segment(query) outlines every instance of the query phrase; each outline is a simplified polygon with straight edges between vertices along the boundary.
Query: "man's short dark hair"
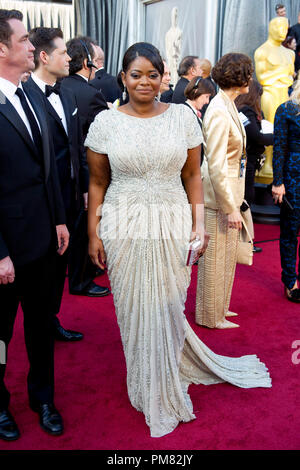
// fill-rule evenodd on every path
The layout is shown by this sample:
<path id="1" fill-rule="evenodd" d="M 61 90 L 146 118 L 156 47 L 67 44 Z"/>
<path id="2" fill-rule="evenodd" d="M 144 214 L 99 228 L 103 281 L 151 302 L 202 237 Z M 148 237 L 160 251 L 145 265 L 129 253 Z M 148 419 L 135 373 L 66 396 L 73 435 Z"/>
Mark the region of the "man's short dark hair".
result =
<path id="1" fill-rule="evenodd" d="M 275 8 L 275 11 L 278 12 L 278 10 L 285 8 L 285 5 L 281 4 L 277 4 Z"/>
<path id="2" fill-rule="evenodd" d="M 10 10 L 0 9 L 0 43 L 4 44 L 8 47 L 10 47 L 11 43 L 10 39 L 13 32 L 8 22 L 9 20 L 14 19 L 21 21 L 23 20 L 23 15 L 20 11 L 16 10 Z"/>
<path id="3" fill-rule="evenodd" d="M 35 48 L 34 55 L 34 60 L 36 69 L 39 65 L 39 59 L 41 51 L 45 51 L 47 54 L 51 54 L 55 48 L 54 41 L 57 37 L 63 39 L 63 32 L 58 28 L 37 27 L 32 29 L 29 33 L 29 39 Z"/>
<path id="4" fill-rule="evenodd" d="M 178 74 L 181 77 L 187 75 L 190 69 L 190 68 L 195 66 L 195 60 L 199 58 L 196 56 L 187 56 L 183 58 L 179 65 Z"/>
<path id="5" fill-rule="evenodd" d="M 68 74 L 73 75 L 78 72 L 83 68 L 84 60 L 88 58 L 86 49 L 82 43 L 84 43 L 92 59 L 94 58 L 95 54 L 93 47 L 93 45 L 98 44 L 94 40 L 89 37 L 84 36 L 80 36 L 67 41 L 67 52 L 71 59 L 69 63 L 70 68 Z"/>

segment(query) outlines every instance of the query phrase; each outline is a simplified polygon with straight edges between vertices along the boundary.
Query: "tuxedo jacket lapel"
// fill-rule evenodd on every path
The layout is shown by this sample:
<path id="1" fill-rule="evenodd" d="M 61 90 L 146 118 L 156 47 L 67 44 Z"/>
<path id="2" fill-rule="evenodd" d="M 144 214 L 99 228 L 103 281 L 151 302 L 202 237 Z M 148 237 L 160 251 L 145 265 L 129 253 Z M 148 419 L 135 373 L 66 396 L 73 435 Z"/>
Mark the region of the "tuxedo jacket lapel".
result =
<path id="1" fill-rule="evenodd" d="M 46 96 L 40 88 L 31 77 L 30 77 L 27 83 L 27 87 L 26 85 L 24 86 L 25 90 L 32 89 L 38 93 L 43 96 L 46 106 L 47 110 L 53 117 L 61 127 L 65 134 L 65 130 L 62 123 L 60 118 L 54 108 L 49 101 Z"/>
<path id="2" fill-rule="evenodd" d="M 65 96 L 61 92 L 60 98 L 64 109 L 66 121 L 67 123 L 68 135 L 70 135 L 72 131 L 70 118 L 71 116 L 71 112 L 72 112 L 70 108 L 69 103 Z M 62 125 L 61 121 L 60 119 L 60 124 Z M 65 128 L 64 131 L 65 133 Z"/>
<path id="3" fill-rule="evenodd" d="M 11 123 L 19 133 L 23 139 L 32 151 L 37 158 L 37 150 L 24 122 L 23 121 L 14 107 L 0 90 L 0 111 Z"/>
<path id="4" fill-rule="evenodd" d="M 35 99 L 34 93 L 30 93 L 26 90 L 28 98 L 29 99 L 38 119 L 40 125 L 43 145 L 43 153 L 45 173 L 46 182 L 49 176 L 50 168 L 50 157 L 49 138 L 49 134 L 47 122 L 40 108 L 38 100 Z"/>

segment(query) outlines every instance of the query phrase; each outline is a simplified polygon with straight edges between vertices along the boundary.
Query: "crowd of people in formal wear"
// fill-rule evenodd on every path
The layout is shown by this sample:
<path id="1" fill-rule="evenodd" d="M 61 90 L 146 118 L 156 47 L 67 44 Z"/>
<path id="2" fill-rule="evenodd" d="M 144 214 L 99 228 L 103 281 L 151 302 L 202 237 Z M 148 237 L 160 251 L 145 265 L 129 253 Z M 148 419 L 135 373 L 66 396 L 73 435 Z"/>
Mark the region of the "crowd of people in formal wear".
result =
<path id="1" fill-rule="evenodd" d="M 63 328 L 59 318 L 66 277 L 70 294 L 102 298 L 111 292 L 94 282 L 107 268 L 126 360 L 128 393 L 132 405 L 144 414 L 152 436 L 159 437 L 171 432 L 178 424 L 195 418 L 187 390 L 190 383 L 205 384 L 228 382 L 239 387 L 271 387 L 271 380 L 265 365 L 254 355 L 234 359 L 213 354 L 197 337 L 183 315 L 191 268 L 186 261 L 186 254 L 198 242 L 194 260 L 198 265 L 195 323 L 211 328 L 226 329 L 240 326 L 227 318 L 238 316 L 229 307 L 237 260 L 239 232 L 247 222 L 254 197 L 254 180 L 265 146 L 274 145 L 274 199 L 281 204 L 287 198 L 293 207 L 292 215 L 286 208 L 281 223 L 282 278 L 289 301 L 300 302 L 296 270 L 297 235 L 299 227 L 300 85 L 296 83 L 289 102 L 281 106 L 276 115 L 274 133 L 262 133 L 261 86 L 253 77 L 254 67 L 248 55 L 234 53 L 226 54 L 214 66 L 207 60 L 191 55 L 183 58 L 178 69 L 179 80 L 173 88 L 168 65 L 155 47 L 147 43 L 136 43 L 125 52 L 121 72 L 115 77 L 106 72 L 104 52 L 96 40 L 81 35 L 66 42 L 59 28 L 38 27 L 26 32 L 21 12 L 0 9 L 0 341 L 9 347 L 18 306 L 22 305 L 26 346 L 29 360 L 28 389 L 30 408 L 38 413 L 41 427 L 53 436 L 63 433 L 63 419 L 54 404 L 54 341 L 78 341 L 83 339 L 83 333 Z M 4 380 L 6 364 L 0 364 L 0 438 L 13 441 L 21 435 L 9 409 L 10 395 Z"/>

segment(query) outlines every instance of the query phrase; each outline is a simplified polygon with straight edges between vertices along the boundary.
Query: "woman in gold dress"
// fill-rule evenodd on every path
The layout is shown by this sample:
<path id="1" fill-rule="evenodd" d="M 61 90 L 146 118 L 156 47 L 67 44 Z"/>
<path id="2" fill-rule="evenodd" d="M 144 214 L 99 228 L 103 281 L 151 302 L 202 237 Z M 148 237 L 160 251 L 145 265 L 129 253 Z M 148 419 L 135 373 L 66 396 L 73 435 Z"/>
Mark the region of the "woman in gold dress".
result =
<path id="1" fill-rule="evenodd" d="M 221 58 L 212 70 L 212 77 L 220 88 L 219 92 L 211 102 L 206 112 L 203 123 L 203 129 L 205 156 L 202 167 L 205 202 L 205 224 L 210 237 L 209 246 L 203 258 L 199 261 L 196 306 L 196 323 L 211 328 L 234 328 L 240 326 L 235 323 L 229 321 L 225 318 L 237 315 L 229 311 L 229 307 L 236 266 L 238 237 L 239 231 L 242 227 L 242 219 L 240 211 L 244 196 L 246 159 L 245 155 L 246 141 L 244 127 L 239 117 L 234 101 L 240 94 L 248 93 L 249 89 L 248 85 L 253 73 L 253 66 L 250 58 L 243 54 L 230 53 Z"/>

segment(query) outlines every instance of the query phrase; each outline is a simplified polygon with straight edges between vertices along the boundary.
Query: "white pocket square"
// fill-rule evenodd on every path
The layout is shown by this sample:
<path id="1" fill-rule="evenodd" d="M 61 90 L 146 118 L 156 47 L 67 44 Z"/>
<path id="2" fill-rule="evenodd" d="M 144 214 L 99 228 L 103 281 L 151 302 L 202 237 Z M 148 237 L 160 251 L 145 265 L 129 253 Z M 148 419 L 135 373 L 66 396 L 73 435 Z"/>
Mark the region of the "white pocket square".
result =
<path id="1" fill-rule="evenodd" d="M 78 108 L 76 108 L 72 114 L 72 116 L 75 116 L 77 114 L 78 110 Z"/>

